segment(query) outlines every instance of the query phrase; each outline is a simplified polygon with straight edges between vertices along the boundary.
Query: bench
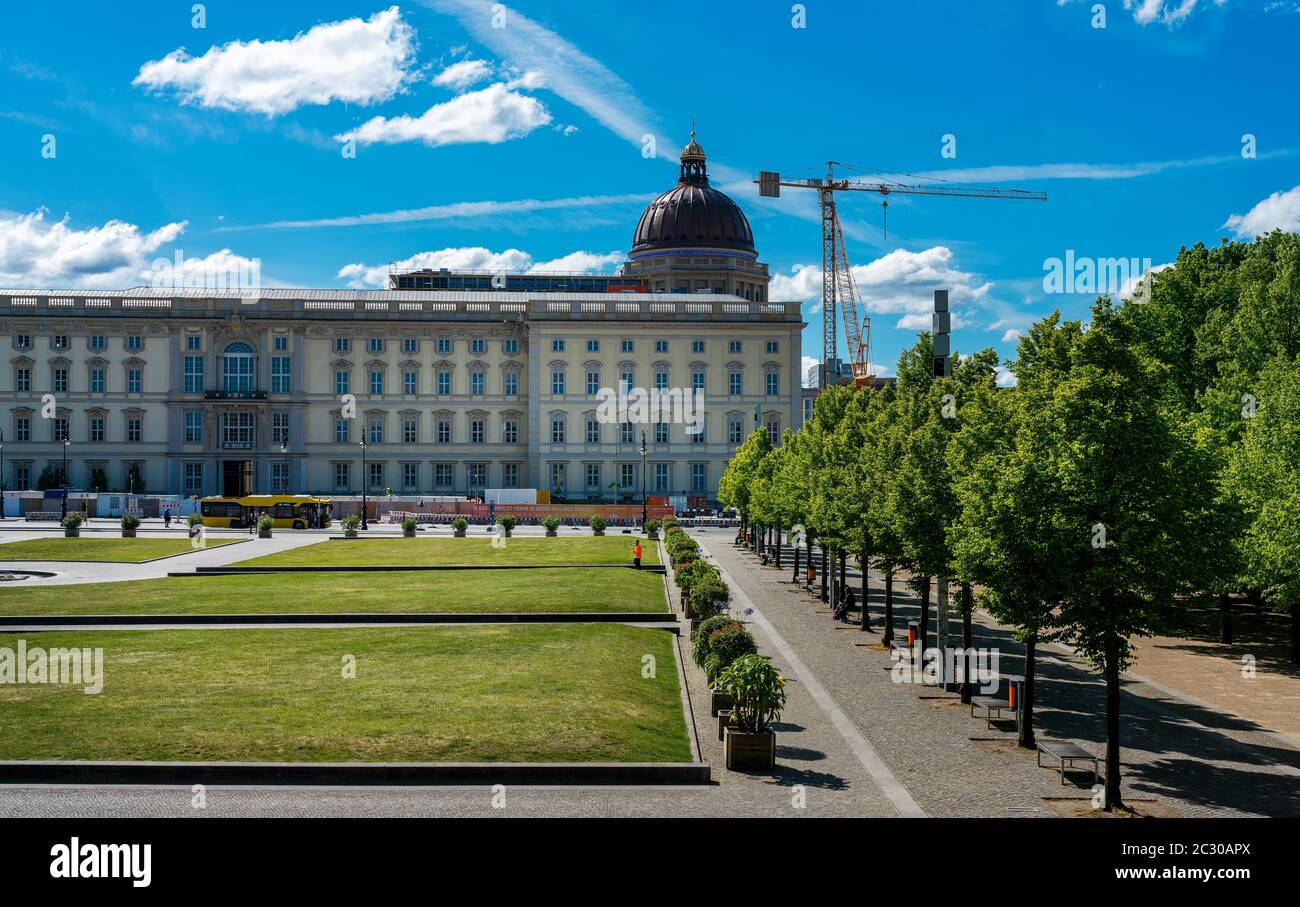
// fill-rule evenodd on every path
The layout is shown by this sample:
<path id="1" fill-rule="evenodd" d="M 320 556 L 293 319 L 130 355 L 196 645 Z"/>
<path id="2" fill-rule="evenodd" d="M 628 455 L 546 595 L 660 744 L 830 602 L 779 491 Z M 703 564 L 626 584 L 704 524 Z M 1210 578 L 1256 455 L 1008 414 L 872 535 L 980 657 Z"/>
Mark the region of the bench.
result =
<path id="1" fill-rule="evenodd" d="M 992 720 L 1004 720 L 1008 717 L 1002 713 L 1008 711 L 1012 713 L 1011 717 L 1014 717 L 1015 709 L 1008 699 L 999 699 L 992 697 L 976 696 L 971 698 L 971 717 L 985 717 L 987 726 L 990 730 Z M 977 707 L 985 710 L 985 716 L 977 716 L 974 711 Z"/>
<path id="2" fill-rule="evenodd" d="M 1061 741 L 1051 740 L 1037 743 L 1037 762 L 1039 767 L 1044 767 L 1041 760 L 1044 753 L 1058 760 L 1058 767 L 1061 778 L 1061 785 L 1065 784 L 1064 773 L 1067 768 L 1074 769 L 1074 762 L 1092 763 L 1092 769 L 1094 776 L 1094 784 L 1098 783 L 1100 776 L 1098 768 L 1105 760 L 1094 755 L 1077 744 Z"/>
<path id="3" fill-rule="evenodd" d="M 24 515 L 26 521 L 50 521 L 57 522 L 61 520 L 61 514 L 57 511 L 29 511 Z"/>

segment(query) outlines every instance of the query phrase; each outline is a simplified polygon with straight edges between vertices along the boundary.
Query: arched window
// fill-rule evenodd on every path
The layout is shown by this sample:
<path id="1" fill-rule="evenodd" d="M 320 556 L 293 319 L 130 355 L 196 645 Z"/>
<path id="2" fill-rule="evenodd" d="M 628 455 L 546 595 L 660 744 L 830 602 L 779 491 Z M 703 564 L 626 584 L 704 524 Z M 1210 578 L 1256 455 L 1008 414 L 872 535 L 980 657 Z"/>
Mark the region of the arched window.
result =
<path id="1" fill-rule="evenodd" d="M 223 355 L 223 389 L 228 392 L 248 392 L 254 389 L 253 351 L 249 344 L 242 342 L 235 342 L 226 346 Z"/>

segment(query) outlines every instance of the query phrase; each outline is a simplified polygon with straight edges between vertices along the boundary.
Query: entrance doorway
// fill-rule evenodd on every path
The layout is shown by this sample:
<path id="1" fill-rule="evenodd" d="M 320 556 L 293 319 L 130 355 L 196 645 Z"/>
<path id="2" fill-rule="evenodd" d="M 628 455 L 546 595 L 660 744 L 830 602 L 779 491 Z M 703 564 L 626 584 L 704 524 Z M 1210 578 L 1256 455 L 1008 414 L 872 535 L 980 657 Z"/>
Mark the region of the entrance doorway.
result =
<path id="1" fill-rule="evenodd" d="M 252 494 L 253 462 L 245 460 L 229 460 L 223 462 L 223 497 L 244 497 Z"/>

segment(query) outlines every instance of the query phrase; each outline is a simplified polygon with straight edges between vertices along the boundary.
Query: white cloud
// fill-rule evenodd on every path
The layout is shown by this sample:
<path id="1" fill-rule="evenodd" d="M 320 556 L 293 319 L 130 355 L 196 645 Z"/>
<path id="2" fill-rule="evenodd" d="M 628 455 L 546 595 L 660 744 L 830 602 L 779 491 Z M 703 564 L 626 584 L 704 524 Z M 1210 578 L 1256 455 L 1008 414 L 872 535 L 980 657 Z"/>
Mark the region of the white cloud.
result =
<path id="1" fill-rule="evenodd" d="M 467 59 L 453 64 L 447 67 L 432 80 L 434 84 L 451 88 L 460 91 L 488 78 L 492 72 L 492 65 L 483 60 L 473 59 Z"/>
<path id="2" fill-rule="evenodd" d="M 452 247 L 434 251 L 422 252 L 391 264 L 373 265 L 358 263 L 349 264 L 340 269 L 337 276 L 354 288 L 387 287 L 390 268 L 400 270 L 440 269 L 497 272 L 534 272 L 555 271 L 599 273 L 622 261 L 624 257 L 622 252 L 611 252 L 606 254 L 578 251 L 544 262 L 536 262 L 528 252 L 513 248 L 498 253 L 483 247 Z"/>
<path id="3" fill-rule="evenodd" d="M 173 242 L 184 232 L 186 221 L 170 223 L 149 232 L 142 231 L 137 225 L 111 219 L 102 226 L 79 229 L 70 226 L 68 217 L 56 222 L 46 221 L 46 211 L 42 209 L 29 214 L 0 214 L 0 284 L 11 287 L 85 289 L 121 288 L 146 282 L 150 259 L 160 248 Z"/>
<path id="4" fill-rule="evenodd" d="M 998 365 L 996 372 L 996 384 L 1000 387 L 1014 387 L 1019 383 L 1017 378 L 1005 365 Z"/>
<path id="5" fill-rule="evenodd" d="M 364 19 L 356 18 L 318 25 L 288 40 L 231 42 L 220 47 L 214 46 L 197 59 L 179 48 L 160 60 L 144 63 L 132 84 L 155 90 L 174 89 L 184 102 L 212 108 L 263 113 L 273 117 L 305 105 L 324 105 L 335 101 L 368 104 L 392 98 L 410 77 L 415 51 L 415 31 L 403 21 L 396 6 Z"/>
<path id="6" fill-rule="evenodd" d="M 1001 342 L 1018 342 L 1021 336 L 1021 331 L 1013 328 L 1005 331 L 1001 338 Z"/>
<path id="7" fill-rule="evenodd" d="M 377 116 L 352 131 L 336 137 L 340 141 L 355 139 L 362 144 L 395 143 L 419 141 L 429 147 L 480 142 L 495 144 L 521 137 L 551 121 L 551 115 L 544 105 L 535 98 L 510 90 L 504 82 L 480 90 L 467 93 L 431 107 L 419 117 L 401 116 L 391 118 Z"/>
<path id="8" fill-rule="evenodd" d="M 1278 229 L 1291 232 L 1300 232 L 1300 185 L 1284 192 L 1276 192 L 1258 203 L 1244 215 L 1234 214 L 1228 218 L 1224 225 L 1235 232 L 1237 236 L 1248 239 Z"/>

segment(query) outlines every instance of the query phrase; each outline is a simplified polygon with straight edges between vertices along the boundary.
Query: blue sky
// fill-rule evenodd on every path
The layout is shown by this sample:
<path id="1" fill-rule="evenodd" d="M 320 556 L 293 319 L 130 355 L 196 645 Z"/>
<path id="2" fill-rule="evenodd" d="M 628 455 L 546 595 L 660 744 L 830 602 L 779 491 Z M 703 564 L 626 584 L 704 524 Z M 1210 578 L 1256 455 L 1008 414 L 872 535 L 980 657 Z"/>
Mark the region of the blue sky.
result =
<path id="1" fill-rule="evenodd" d="M 853 176 L 910 174 L 1047 192 L 1048 203 L 893 196 L 885 237 L 878 196 L 853 193 L 840 198 L 850 255 L 873 327 L 873 359 L 886 374 L 926 317 L 934 287 L 952 291 L 956 347 L 1014 352 L 1016 332 L 1054 308 L 1083 315 L 1092 293 L 1047 292 L 1043 282 L 1052 258 L 1172 261 L 1180 245 L 1300 227 L 1300 120 L 1296 119 L 1300 4 L 1267 0 L 1018 0 L 1014 2 L 804 3 L 761 0 L 496 4 L 474 0 L 278 3 L 219 1 L 204 4 L 200 29 L 190 2 L 5 4 L 0 21 L 0 286 L 121 288 L 149 282 L 153 260 L 181 254 L 195 266 L 254 258 L 266 285 L 325 287 L 372 286 L 393 261 L 484 267 L 609 267 L 628 246 L 641 207 L 676 180 L 676 157 L 694 119 L 715 183 L 734 195 L 750 216 L 761 257 L 777 276 L 771 298 L 805 302 L 805 356 L 820 355 L 819 230 L 811 192 L 760 201 L 748 179 L 762 168 L 794 176 L 819 176 L 827 158 L 854 164 Z"/>

